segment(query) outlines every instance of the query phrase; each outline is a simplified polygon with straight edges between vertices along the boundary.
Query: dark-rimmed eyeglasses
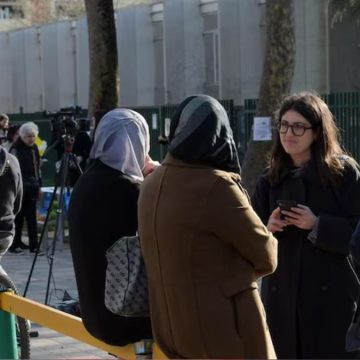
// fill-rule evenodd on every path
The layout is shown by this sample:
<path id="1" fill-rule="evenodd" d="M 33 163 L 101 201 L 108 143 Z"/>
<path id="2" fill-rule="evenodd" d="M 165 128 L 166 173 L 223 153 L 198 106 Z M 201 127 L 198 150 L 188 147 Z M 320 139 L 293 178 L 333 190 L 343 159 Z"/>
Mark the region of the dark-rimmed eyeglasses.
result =
<path id="1" fill-rule="evenodd" d="M 308 127 L 301 123 L 295 123 L 291 125 L 286 121 L 283 120 L 283 121 L 278 122 L 277 126 L 278 130 L 281 134 L 286 134 L 289 128 L 291 128 L 292 134 L 295 136 L 303 136 L 306 130 L 313 129 L 313 126 Z"/>

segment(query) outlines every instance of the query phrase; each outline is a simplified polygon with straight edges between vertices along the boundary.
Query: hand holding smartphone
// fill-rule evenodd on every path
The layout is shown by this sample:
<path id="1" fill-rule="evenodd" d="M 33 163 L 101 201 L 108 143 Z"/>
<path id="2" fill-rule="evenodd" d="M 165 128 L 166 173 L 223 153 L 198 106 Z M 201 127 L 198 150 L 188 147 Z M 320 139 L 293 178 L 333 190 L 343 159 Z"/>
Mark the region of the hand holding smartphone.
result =
<path id="1" fill-rule="evenodd" d="M 277 204 L 282 212 L 283 210 L 287 211 L 291 211 L 291 208 L 296 207 L 297 207 L 297 202 L 292 200 L 277 200 Z M 285 219 L 285 215 L 281 214 L 280 217 L 281 220 L 283 220 Z"/>

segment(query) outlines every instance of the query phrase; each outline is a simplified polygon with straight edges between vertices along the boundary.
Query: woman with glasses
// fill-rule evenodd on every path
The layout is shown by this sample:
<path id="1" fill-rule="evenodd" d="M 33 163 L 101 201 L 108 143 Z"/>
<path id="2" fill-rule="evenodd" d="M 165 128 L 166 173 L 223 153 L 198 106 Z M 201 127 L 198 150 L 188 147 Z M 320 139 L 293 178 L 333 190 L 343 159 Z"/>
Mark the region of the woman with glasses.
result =
<path id="1" fill-rule="evenodd" d="M 358 358 L 360 354 L 346 352 L 345 347 L 346 332 L 356 308 L 356 302 L 360 294 L 359 287 L 347 261 L 349 241 L 360 214 L 360 186 L 358 165 L 354 159 L 346 155 L 339 142 L 339 133 L 329 108 L 319 96 L 309 92 L 305 92 L 285 98 L 277 115 L 278 128 L 270 158 L 270 164 L 265 174 L 259 179 L 253 199 L 254 207 L 264 223 L 279 241 L 278 256 L 278 267 L 275 273 L 263 279 L 262 288 L 262 295 L 276 352 L 279 358 Z M 296 203 L 286 210 L 276 205 L 280 199 L 282 203 L 289 201 Z"/>

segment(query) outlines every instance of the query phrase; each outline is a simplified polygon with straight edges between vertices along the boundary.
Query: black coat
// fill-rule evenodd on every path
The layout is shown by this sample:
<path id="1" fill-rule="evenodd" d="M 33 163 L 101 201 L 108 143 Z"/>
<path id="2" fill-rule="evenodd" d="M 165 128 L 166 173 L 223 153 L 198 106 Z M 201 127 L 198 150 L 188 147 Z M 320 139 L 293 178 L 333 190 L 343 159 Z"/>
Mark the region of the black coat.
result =
<path id="1" fill-rule="evenodd" d="M 10 148 L 9 152 L 17 157 L 20 167 L 22 176 L 24 193 L 23 198 L 24 201 L 37 201 L 38 197 L 39 191 L 42 185 L 40 170 L 40 157 L 38 148 L 36 144 L 29 146 L 24 143 L 20 137 Z"/>
<path id="2" fill-rule="evenodd" d="M 77 182 L 72 193 L 69 208 L 69 220 L 70 242 L 79 296 L 81 312 L 84 324 L 88 331 L 94 336 L 110 344 L 121 346 L 142 339 L 151 337 L 151 326 L 149 318 L 132 318 L 115 315 L 104 306 L 104 292 L 106 268 L 107 264 L 105 254 L 107 249 L 119 238 L 126 235 L 135 235 L 137 228 L 137 202 L 139 191 L 139 185 L 118 171 L 107 166 L 99 160 L 95 160 Z"/>
<path id="3" fill-rule="evenodd" d="M 347 261 L 349 242 L 356 223 L 360 216 L 360 182 L 357 178 L 355 170 L 351 166 L 347 167 L 340 186 L 323 185 L 319 177 L 314 164 L 310 163 L 305 169 L 294 168 L 284 172 L 278 185 L 272 187 L 266 174 L 258 182 L 253 201 L 254 208 L 266 225 L 271 212 L 277 207 L 276 199 L 294 200 L 301 204 L 308 206 L 319 219 L 317 238 L 314 244 L 307 239 L 309 232 L 292 226 L 287 227 L 284 231 L 275 233 L 278 240 L 278 267 L 275 273 L 263 279 L 262 294 L 269 326 L 278 358 L 358 358 L 360 353 L 346 353 L 345 348 L 345 336 L 353 315 L 360 292 L 359 287 Z"/>
<path id="4" fill-rule="evenodd" d="M 357 266 L 358 267 L 360 267 L 360 220 L 352 236 L 352 239 L 350 243 L 350 251 L 351 255 Z"/>

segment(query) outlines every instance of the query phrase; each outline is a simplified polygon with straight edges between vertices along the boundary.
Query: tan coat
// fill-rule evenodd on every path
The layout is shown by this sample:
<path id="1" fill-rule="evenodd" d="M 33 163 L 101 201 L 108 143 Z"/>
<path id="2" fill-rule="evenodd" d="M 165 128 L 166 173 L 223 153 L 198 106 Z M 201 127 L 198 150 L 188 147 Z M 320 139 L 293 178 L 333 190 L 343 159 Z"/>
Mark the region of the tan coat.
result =
<path id="1" fill-rule="evenodd" d="M 139 234 L 149 279 L 151 315 L 155 339 L 165 354 L 171 358 L 276 358 L 266 321 L 265 314 L 258 292 L 256 279 L 274 271 L 277 263 L 277 241 L 268 231 L 251 207 L 246 193 L 240 184 L 240 176 L 203 165 L 190 165 L 167 155 L 163 165 L 145 180 L 140 193 L 139 204 Z"/>

